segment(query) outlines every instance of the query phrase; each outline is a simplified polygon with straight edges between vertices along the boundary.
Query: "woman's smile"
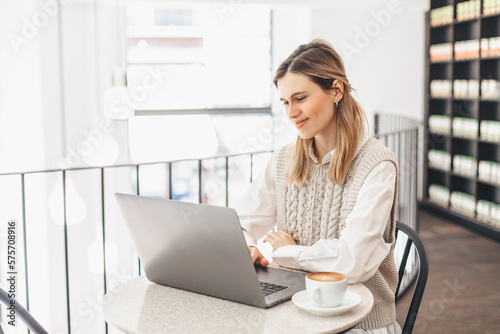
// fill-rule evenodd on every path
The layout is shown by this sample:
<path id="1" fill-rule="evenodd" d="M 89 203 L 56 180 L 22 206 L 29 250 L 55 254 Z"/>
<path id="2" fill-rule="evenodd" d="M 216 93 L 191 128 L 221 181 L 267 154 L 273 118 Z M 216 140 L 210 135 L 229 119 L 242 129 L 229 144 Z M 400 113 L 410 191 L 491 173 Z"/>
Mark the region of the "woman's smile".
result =
<path id="1" fill-rule="evenodd" d="M 299 121 L 294 121 L 296 128 L 298 129 L 305 125 L 309 119 L 310 118 L 305 118 L 307 119 L 297 120 Z"/>

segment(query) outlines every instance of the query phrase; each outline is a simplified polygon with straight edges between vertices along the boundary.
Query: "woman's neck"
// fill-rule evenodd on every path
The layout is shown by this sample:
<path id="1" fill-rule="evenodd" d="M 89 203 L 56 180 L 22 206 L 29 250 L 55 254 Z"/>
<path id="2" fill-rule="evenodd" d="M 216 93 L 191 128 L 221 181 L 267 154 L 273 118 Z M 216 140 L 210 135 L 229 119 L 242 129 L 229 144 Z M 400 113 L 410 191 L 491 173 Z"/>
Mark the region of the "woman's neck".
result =
<path id="1" fill-rule="evenodd" d="M 329 142 L 319 139 L 321 138 L 314 137 L 313 140 L 313 146 L 314 152 L 319 162 L 321 163 L 324 157 L 335 148 L 336 144 L 335 141 L 327 141 Z"/>

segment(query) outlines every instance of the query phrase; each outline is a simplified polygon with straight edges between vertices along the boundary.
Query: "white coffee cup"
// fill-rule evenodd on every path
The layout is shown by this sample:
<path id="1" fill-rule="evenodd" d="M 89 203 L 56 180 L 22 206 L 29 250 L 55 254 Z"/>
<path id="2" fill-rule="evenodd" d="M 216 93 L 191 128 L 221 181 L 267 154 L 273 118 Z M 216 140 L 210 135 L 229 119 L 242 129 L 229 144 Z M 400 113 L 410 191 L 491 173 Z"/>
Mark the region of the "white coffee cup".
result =
<path id="1" fill-rule="evenodd" d="M 343 274 L 334 272 L 318 272 L 306 275 L 305 281 L 308 298 L 313 305 L 317 307 L 329 308 L 341 305 L 347 289 L 347 276 Z"/>

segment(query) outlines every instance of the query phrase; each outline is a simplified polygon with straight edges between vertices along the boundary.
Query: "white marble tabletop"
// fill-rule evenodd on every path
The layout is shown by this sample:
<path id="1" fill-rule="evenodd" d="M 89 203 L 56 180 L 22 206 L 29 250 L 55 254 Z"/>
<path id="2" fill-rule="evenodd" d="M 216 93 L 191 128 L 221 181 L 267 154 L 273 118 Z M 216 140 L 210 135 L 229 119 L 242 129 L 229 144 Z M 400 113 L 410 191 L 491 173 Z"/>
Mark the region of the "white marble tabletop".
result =
<path id="1" fill-rule="evenodd" d="M 360 295 L 362 299 L 359 305 L 344 314 L 333 316 L 323 316 L 311 314 L 295 306 L 290 300 L 267 309 L 263 309 L 169 287 L 150 282 L 145 276 L 140 276 L 115 287 L 104 296 L 102 302 L 102 308 L 105 320 L 110 324 L 126 333 L 281 333 L 339 333 L 354 326 L 366 317 L 373 307 L 373 297 L 370 291 L 362 284 L 349 285 L 348 289 Z"/>

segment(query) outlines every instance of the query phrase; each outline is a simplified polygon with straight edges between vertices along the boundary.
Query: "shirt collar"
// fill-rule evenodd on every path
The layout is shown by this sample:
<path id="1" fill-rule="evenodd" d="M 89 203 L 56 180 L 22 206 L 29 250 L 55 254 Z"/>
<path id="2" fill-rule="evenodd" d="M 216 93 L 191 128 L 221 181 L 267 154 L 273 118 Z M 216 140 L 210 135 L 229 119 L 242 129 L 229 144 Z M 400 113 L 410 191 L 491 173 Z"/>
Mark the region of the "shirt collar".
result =
<path id="1" fill-rule="evenodd" d="M 365 126 L 365 131 L 364 136 L 358 145 L 357 149 L 356 150 L 356 154 L 360 149 L 366 142 L 370 137 L 369 131 L 367 126 Z M 309 156 L 314 163 L 318 163 L 318 160 L 314 152 L 312 145 L 312 141 L 311 140 L 308 149 Z M 322 160 L 322 164 L 325 164 L 330 163 L 331 160 L 335 149 L 334 149 L 327 154 L 325 156 Z"/>

